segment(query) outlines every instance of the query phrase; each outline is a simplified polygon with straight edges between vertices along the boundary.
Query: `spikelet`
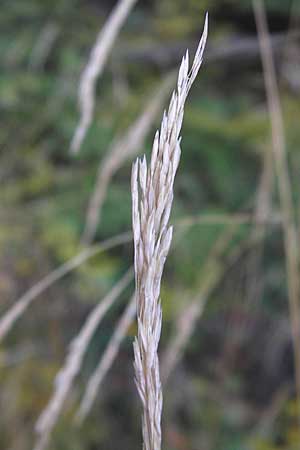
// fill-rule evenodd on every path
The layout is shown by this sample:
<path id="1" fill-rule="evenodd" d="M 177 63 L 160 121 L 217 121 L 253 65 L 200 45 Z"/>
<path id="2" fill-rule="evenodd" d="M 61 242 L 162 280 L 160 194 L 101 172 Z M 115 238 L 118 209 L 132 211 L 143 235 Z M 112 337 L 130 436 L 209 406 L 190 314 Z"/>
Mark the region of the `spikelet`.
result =
<path id="1" fill-rule="evenodd" d="M 161 450 L 161 432 L 162 392 L 159 370 L 158 351 L 162 322 L 162 311 L 160 301 L 160 287 L 163 270 L 172 239 L 172 227 L 168 225 L 173 198 L 173 185 L 181 154 L 180 143 L 180 133 L 183 120 L 185 100 L 201 66 L 208 30 L 208 18 L 206 14 L 204 29 L 191 69 L 189 69 L 189 52 L 183 57 L 178 76 L 177 88 L 172 95 L 168 111 L 164 113 L 160 130 L 155 134 L 150 165 L 148 168 L 145 156 L 133 163 L 131 184 L 132 194 L 132 213 L 134 244 L 134 258 L 136 290 L 138 333 L 134 343 L 135 373 L 136 386 L 143 405 L 143 415 L 142 419 L 144 450 Z"/>

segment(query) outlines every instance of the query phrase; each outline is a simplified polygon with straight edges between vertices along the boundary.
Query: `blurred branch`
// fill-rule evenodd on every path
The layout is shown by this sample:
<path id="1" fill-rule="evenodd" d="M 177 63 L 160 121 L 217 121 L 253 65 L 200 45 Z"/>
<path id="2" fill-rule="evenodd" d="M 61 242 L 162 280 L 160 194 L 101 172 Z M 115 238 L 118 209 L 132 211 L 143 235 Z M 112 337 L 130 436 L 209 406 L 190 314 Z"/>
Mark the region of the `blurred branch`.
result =
<path id="1" fill-rule="evenodd" d="M 100 386 L 103 380 L 113 363 L 119 350 L 120 345 L 135 317 L 136 309 L 135 297 L 134 294 L 124 311 L 114 330 L 113 334 L 101 358 L 99 363 L 89 379 L 76 416 L 76 423 L 82 423 L 88 414 L 96 398 Z"/>
<path id="2" fill-rule="evenodd" d="M 179 313 L 174 336 L 171 340 L 162 357 L 162 380 L 166 382 L 182 356 L 185 348 L 194 331 L 197 322 L 202 314 L 210 294 L 220 282 L 228 269 L 228 265 L 232 265 L 247 247 L 255 245 L 261 242 L 265 237 L 265 225 L 270 222 L 270 217 L 267 210 L 260 214 L 256 214 L 252 216 L 245 214 L 236 214 L 230 217 L 235 220 L 229 220 L 230 216 L 220 215 L 220 224 L 226 225 L 230 226 L 220 235 L 212 249 L 205 263 L 203 271 L 204 275 L 201 279 L 200 286 L 194 300 Z M 226 265 L 222 259 L 222 255 L 228 247 L 235 233 L 240 225 L 252 224 L 256 226 L 262 225 L 264 232 L 251 233 L 249 237 L 233 247 L 226 259 L 227 263 Z M 217 223 L 217 217 L 203 215 L 199 215 L 197 221 L 197 217 L 185 218 L 178 221 L 176 225 L 190 226 L 208 223 L 204 219 L 214 219 L 213 223 Z M 269 174 L 267 169 L 267 174 L 264 170 L 261 183 L 265 186 L 268 181 Z M 279 216 L 276 220 L 272 223 L 280 223 Z M 262 207 L 262 198 L 260 205 Z"/>
<path id="3" fill-rule="evenodd" d="M 170 344 L 165 350 L 162 356 L 162 379 L 165 384 L 168 381 L 169 377 L 178 363 L 194 331 L 196 324 L 203 312 L 207 301 L 211 293 L 216 287 L 221 280 L 227 268 L 227 264 L 222 261 L 222 255 L 230 243 L 238 227 L 238 224 L 233 224 L 220 235 L 206 260 L 203 270 L 204 276 L 201 277 L 200 287 L 196 295 L 190 305 L 184 307 L 182 311 L 178 314 L 178 318 L 176 324 L 176 330 L 173 337 L 170 340 Z M 236 258 L 237 247 L 235 245 L 232 251 L 229 260 L 234 256 Z M 238 247 L 241 251 L 242 246 L 238 245 Z"/>
<path id="4" fill-rule="evenodd" d="M 140 44 L 127 46 L 121 43 L 115 50 L 116 58 L 121 61 L 140 63 L 151 63 L 159 67 L 169 67 L 178 62 L 178 55 L 184 53 L 186 48 L 190 48 L 192 54 L 197 46 L 195 41 L 180 40 L 180 42 L 164 43 L 163 42 L 147 44 Z M 259 44 L 256 37 L 247 37 L 240 35 L 236 35 L 227 39 L 223 45 L 217 44 L 212 44 L 208 45 L 206 60 L 210 62 L 222 61 L 231 62 L 235 59 L 238 63 L 242 59 L 247 60 L 259 57 Z M 271 35 L 271 44 L 273 51 L 277 53 L 283 49 L 286 43 L 286 35 L 282 33 Z M 288 43 L 297 40 L 300 36 L 300 31 L 292 31 L 288 37 Z"/>
<path id="5" fill-rule="evenodd" d="M 87 260 L 100 253 L 116 246 L 130 242 L 133 234 L 129 231 L 115 236 L 91 247 L 85 249 L 74 257 L 51 272 L 31 288 L 23 295 L 15 303 L 3 316 L 0 320 L 0 342 L 8 333 L 16 322 L 23 314 L 34 300 L 42 293 L 46 291 L 50 286 L 78 267 Z M 249 214 L 208 214 L 210 213 L 197 216 L 191 216 L 180 219 L 174 222 L 177 227 L 190 227 L 196 225 L 228 225 L 232 224 L 241 225 L 251 225 L 255 222 L 255 218 Z M 268 223 L 272 223 L 276 224 L 281 223 L 281 218 L 275 215 L 272 217 L 268 218 Z M 266 223 L 262 220 L 261 224 Z"/>
<path id="6" fill-rule="evenodd" d="M 90 244 L 94 239 L 97 227 L 101 220 L 102 207 L 106 194 L 109 183 L 114 174 L 122 165 L 125 161 L 134 156 L 141 150 L 144 141 L 152 126 L 154 121 L 175 81 L 177 76 L 172 72 L 163 79 L 159 88 L 155 88 L 155 92 L 147 103 L 143 112 L 124 134 L 116 138 L 108 150 L 105 158 L 99 165 L 95 189 L 90 200 L 87 213 L 85 226 L 82 238 L 82 243 L 86 245 Z"/>
<path id="7" fill-rule="evenodd" d="M 259 244 L 253 247 L 246 269 L 246 307 L 252 309 L 261 301 L 264 282 L 264 279 L 262 269 L 262 262 L 264 249 L 263 246 L 264 243 L 268 225 L 267 220 L 270 216 L 272 212 L 272 198 L 274 175 L 271 149 L 266 147 L 263 157 L 263 168 L 256 196 L 256 204 L 254 213 L 255 219 L 255 223 L 251 232 L 252 236 L 250 238 L 254 243 L 259 241 Z M 239 327 L 245 326 L 244 320 L 241 320 Z M 256 224 L 260 222 L 264 222 L 260 227 Z"/>
<path id="8" fill-rule="evenodd" d="M 300 318 L 299 302 L 300 298 L 299 261 L 299 250 L 292 198 L 292 190 L 290 177 L 288 167 L 284 126 L 274 63 L 268 29 L 265 10 L 262 0 L 253 0 L 253 5 L 259 40 L 267 99 L 271 123 L 273 155 L 278 183 L 280 203 L 282 212 L 285 251 L 286 257 L 286 265 L 288 288 L 288 293 L 293 342 L 297 399 L 300 417 Z"/>
<path id="9" fill-rule="evenodd" d="M 192 215 L 187 215 L 174 220 L 176 226 L 207 225 L 229 225 L 235 223 L 241 225 L 259 225 L 264 226 L 265 224 L 274 225 L 280 225 L 282 222 L 282 218 L 281 213 L 273 210 L 271 215 L 260 219 L 255 218 L 255 213 L 215 212 L 217 213 L 209 212 L 204 212 L 200 214 Z M 5 223 L 9 223 L 21 214 L 23 215 L 36 207 L 37 209 L 42 207 L 43 203 L 50 200 L 46 197 L 43 202 L 37 202 L 28 203 L 24 208 L 21 204 L 19 210 L 11 209 L 5 209 L 0 207 L 1 218 Z"/>
<path id="10" fill-rule="evenodd" d="M 37 37 L 36 42 L 32 50 L 31 54 L 29 58 L 29 67 L 35 70 L 40 69 L 43 67 L 59 34 L 60 30 L 59 26 L 56 23 L 50 22 L 45 25 L 41 31 L 40 35 Z"/>
<path id="11" fill-rule="evenodd" d="M 128 232 L 116 236 L 105 241 L 90 248 L 85 249 L 73 258 L 62 265 L 50 273 L 27 291 L 4 315 L 0 320 L 0 342 L 7 334 L 15 323 L 26 310 L 29 306 L 39 295 L 47 290 L 50 286 L 70 272 L 81 265 L 82 263 L 98 254 L 114 247 L 131 241 L 132 237 L 132 233 Z"/>
<path id="12" fill-rule="evenodd" d="M 282 219 L 280 214 L 273 213 L 268 217 L 256 217 L 255 214 L 241 213 L 203 213 L 198 215 L 192 216 L 186 216 L 183 218 L 179 219 L 175 222 L 177 226 L 205 225 L 249 225 L 264 226 L 267 224 L 274 224 L 274 225 L 282 223 Z"/>
<path id="13" fill-rule="evenodd" d="M 121 279 L 112 289 L 102 301 L 98 303 L 88 316 L 78 335 L 72 341 L 64 365 L 57 375 L 55 381 L 55 387 L 53 395 L 45 409 L 40 416 L 36 425 L 36 431 L 38 435 L 38 440 L 33 450 L 43 450 L 47 445 L 52 431 L 56 423 L 75 378 L 79 372 L 82 364 L 83 358 L 88 347 L 91 339 L 105 314 L 111 306 L 133 279 L 133 270 L 131 267 Z"/>
<path id="14" fill-rule="evenodd" d="M 0 352 L 0 369 L 4 368 L 13 367 L 42 354 L 45 353 L 45 349 L 41 348 L 40 346 L 34 345 L 24 345 L 15 350 L 11 351 Z"/>
<path id="15" fill-rule="evenodd" d="M 300 92 L 300 53 L 299 49 L 300 43 L 298 42 L 291 42 L 290 36 L 300 29 L 300 17 L 299 2 L 296 0 L 291 0 L 289 17 L 289 21 L 288 30 L 286 36 L 286 42 L 282 54 L 282 58 L 283 62 L 280 69 L 281 74 L 282 78 L 286 81 L 293 92 L 298 96 Z"/>
<path id="16" fill-rule="evenodd" d="M 280 412 L 286 403 L 291 393 L 291 387 L 290 383 L 284 383 L 278 390 L 273 397 L 271 403 L 264 409 L 258 422 L 254 429 L 250 434 L 250 442 L 252 437 L 257 442 L 258 435 L 261 438 L 265 438 L 271 435 L 274 427 L 274 424 Z"/>
<path id="17" fill-rule="evenodd" d="M 171 374 L 181 358 L 195 328 L 196 324 L 203 312 L 208 298 L 208 291 L 205 295 L 202 289 L 201 289 L 196 298 L 194 298 L 190 304 L 185 306 L 178 316 L 176 323 L 176 331 L 170 339 L 170 341 L 161 358 L 162 364 L 162 378 L 163 384 L 167 382 Z"/>
<path id="18" fill-rule="evenodd" d="M 70 148 L 71 152 L 76 154 L 78 152 L 87 132 L 92 120 L 95 102 L 95 92 L 96 82 L 102 72 L 110 52 L 117 36 L 121 28 L 137 0 L 119 0 L 117 4 L 114 8 L 99 34 L 92 49 L 88 63 L 82 74 L 79 87 L 79 104 L 81 116 L 73 137 Z"/>
<path id="19" fill-rule="evenodd" d="M 265 279 L 262 266 L 265 239 L 268 229 L 268 219 L 272 213 L 272 203 L 273 181 L 274 177 L 272 155 L 271 149 L 266 146 L 263 156 L 263 166 L 256 194 L 254 214 L 255 221 L 249 235 L 249 256 L 247 260 L 245 275 L 245 297 L 243 309 L 244 314 L 240 317 L 239 321 L 236 321 L 234 315 L 228 319 L 228 326 L 230 330 L 235 330 L 226 335 L 225 348 L 230 350 L 224 352 L 230 354 L 230 359 L 235 356 L 244 344 L 243 340 L 249 337 L 253 323 L 251 319 L 251 313 L 262 299 L 262 295 Z"/>

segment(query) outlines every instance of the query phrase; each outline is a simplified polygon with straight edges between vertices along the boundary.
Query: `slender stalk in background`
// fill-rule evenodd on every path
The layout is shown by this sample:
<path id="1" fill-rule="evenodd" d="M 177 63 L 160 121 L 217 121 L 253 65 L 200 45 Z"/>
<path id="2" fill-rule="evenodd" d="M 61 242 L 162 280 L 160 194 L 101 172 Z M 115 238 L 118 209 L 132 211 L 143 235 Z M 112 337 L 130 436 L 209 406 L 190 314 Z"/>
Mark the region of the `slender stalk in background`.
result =
<path id="1" fill-rule="evenodd" d="M 133 270 L 129 269 L 126 273 L 101 302 L 91 311 L 86 320 L 79 333 L 71 343 L 69 352 L 64 365 L 57 375 L 55 381 L 55 388 L 54 393 L 47 406 L 38 419 L 36 426 L 36 431 L 38 435 L 38 440 L 33 450 L 43 450 L 47 445 L 52 431 L 57 421 L 65 401 L 72 386 L 74 380 L 79 371 L 82 364 L 83 358 L 93 335 L 100 323 L 104 315 L 118 297 L 130 283 L 133 278 Z"/>
<path id="2" fill-rule="evenodd" d="M 58 37 L 61 30 L 57 23 L 49 20 L 43 28 L 38 36 L 34 45 L 30 56 L 28 65 L 31 69 L 36 70 L 41 70 L 44 66 L 51 51 Z"/>
<path id="3" fill-rule="evenodd" d="M 265 239 L 269 230 L 268 225 L 268 219 L 272 213 L 272 199 L 274 179 L 274 173 L 272 152 L 270 147 L 266 145 L 262 156 L 263 160 L 263 166 L 259 184 L 257 189 L 254 213 L 255 222 L 251 231 L 250 239 L 253 243 L 253 247 L 250 252 L 247 262 L 245 278 L 245 290 L 244 313 L 248 311 L 239 322 L 235 324 L 236 333 L 240 336 L 247 337 L 252 326 L 251 320 L 249 320 L 250 312 L 256 309 L 261 302 L 264 290 L 265 278 L 263 275 L 263 260 Z M 260 227 L 257 223 L 261 223 Z M 228 338 L 230 341 L 230 334 Z"/>
<path id="4" fill-rule="evenodd" d="M 179 314 L 176 323 L 176 329 L 174 334 L 171 338 L 167 347 L 161 358 L 162 362 L 162 366 L 161 375 L 163 384 L 165 384 L 174 370 L 182 356 L 187 345 L 195 329 L 196 323 L 200 318 L 204 310 L 209 295 L 203 297 L 201 291 L 191 302 L 191 303 L 185 306 L 183 310 Z"/>
<path id="5" fill-rule="evenodd" d="M 175 74 L 171 73 L 164 78 L 159 87 L 147 103 L 143 112 L 124 134 L 116 138 L 109 149 L 104 160 L 100 162 L 98 172 L 96 184 L 95 188 L 89 203 L 84 230 L 82 238 L 82 243 L 86 245 L 90 244 L 94 239 L 97 227 L 101 220 L 102 207 L 110 180 L 116 171 L 121 167 L 123 163 L 131 157 L 136 155 L 141 149 L 145 139 L 150 130 L 157 115 L 161 109 L 166 97 L 171 89 L 175 78 Z"/>
<path id="6" fill-rule="evenodd" d="M 299 260 L 299 251 L 293 203 L 291 182 L 288 167 L 285 135 L 284 126 L 276 75 L 270 40 L 264 5 L 262 0 L 253 0 L 253 5 L 260 47 L 268 106 L 271 121 L 272 141 L 272 146 L 279 191 L 279 196 L 283 219 L 284 243 L 285 247 L 289 305 L 293 344 L 294 356 L 296 389 L 299 418 L 300 416 L 300 314 L 299 303 L 300 299 Z"/>
<path id="7" fill-rule="evenodd" d="M 135 371 L 135 381 L 143 406 L 142 428 L 143 434 L 144 450 L 161 450 L 161 431 L 162 393 L 159 370 L 159 364 L 157 351 L 160 338 L 162 321 L 162 312 L 159 298 L 161 279 L 165 262 L 170 246 L 172 238 L 172 228 L 168 224 L 173 198 L 173 185 L 180 158 L 180 133 L 183 121 L 185 101 L 201 65 L 207 37 L 208 25 L 208 19 L 206 15 L 203 34 L 196 52 L 191 70 L 189 70 L 189 57 L 187 52 L 182 61 L 178 77 L 177 89 L 172 96 L 168 111 L 164 113 L 160 131 L 155 134 L 150 165 L 147 167 L 146 158 L 139 159 L 133 164 L 131 185 L 132 191 L 134 254 L 138 333 L 134 343 Z"/>
<path id="8" fill-rule="evenodd" d="M 263 168 L 256 196 L 256 203 L 254 212 L 255 222 L 252 232 L 254 242 L 261 241 L 259 242 L 264 243 L 268 223 L 267 219 L 271 216 L 272 204 L 273 182 L 274 180 L 272 154 L 268 147 L 266 148 L 263 157 Z M 263 251 L 263 247 L 261 246 L 256 247 L 250 257 L 247 269 L 247 302 L 253 306 L 253 303 L 257 303 L 261 297 L 262 280 L 260 276 Z M 258 226 L 260 222 L 264 222 L 264 225 Z M 257 239 L 257 235 L 261 235 L 261 239 Z"/>
<path id="9" fill-rule="evenodd" d="M 16 322 L 26 311 L 33 301 L 55 283 L 89 259 L 96 255 L 119 245 L 125 244 L 131 241 L 132 237 L 132 233 L 128 231 L 115 236 L 85 249 L 63 264 L 48 274 L 21 296 L 7 312 L 0 319 L 0 342 L 4 339 Z M 204 213 L 196 216 L 187 216 L 180 219 L 175 222 L 178 227 L 189 227 L 195 225 L 231 225 L 235 224 L 240 225 L 249 225 L 264 226 L 266 223 L 276 225 L 281 224 L 281 215 L 273 213 L 269 218 L 257 220 L 251 214 L 245 213 L 234 214 L 218 213 Z"/>
<path id="10" fill-rule="evenodd" d="M 95 102 L 95 90 L 96 82 L 102 72 L 110 52 L 117 36 L 121 28 L 137 0 L 119 0 L 117 4 L 114 8 L 99 34 L 91 51 L 89 61 L 82 74 L 79 87 L 79 104 L 81 116 L 70 146 L 71 153 L 78 153 L 92 120 Z"/>
<path id="11" fill-rule="evenodd" d="M 267 440 L 269 436 L 276 433 L 278 425 L 278 420 L 280 414 L 286 406 L 289 400 L 293 386 L 290 382 L 286 382 L 279 385 L 277 392 L 272 396 L 271 402 L 267 404 L 260 415 L 256 420 L 256 424 L 250 433 L 248 440 L 251 446 L 246 448 L 254 448 L 253 443 L 258 441 L 259 439 L 262 441 Z"/>
<path id="12" fill-rule="evenodd" d="M 115 328 L 112 336 L 102 356 L 98 365 L 89 380 L 82 399 L 76 418 L 77 423 L 82 423 L 88 414 L 96 398 L 100 386 L 113 363 L 119 350 L 121 342 L 125 336 L 128 329 L 133 322 L 136 311 L 136 305 L 135 296 L 133 296 L 128 304 Z"/>
<path id="13" fill-rule="evenodd" d="M 203 312 L 209 297 L 213 291 L 225 276 L 226 272 L 245 250 L 245 248 L 254 244 L 258 244 L 263 238 L 263 234 L 256 235 L 256 241 L 250 233 L 250 239 L 248 236 L 241 242 L 234 244 L 229 254 L 224 262 L 224 254 L 228 249 L 236 233 L 240 229 L 239 224 L 234 222 L 222 232 L 213 246 L 207 258 L 203 269 L 200 275 L 199 287 L 196 295 L 190 304 L 179 314 L 176 325 L 176 331 L 173 338 L 171 338 L 169 344 L 166 348 L 162 357 L 162 375 L 163 383 L 166 383 L 180 360 L 187 345 L 194 331 L 197 322 Z"/>
<path id="14" fill-rule="evenodd" d="M 46 291 L 49 287 L 89 259 L 98 254 L 119 245 L 130 242 L 132 238 L 132 232 L 127 232 L 115 236 L 89 248 L 85 249 L 74 257 L 48 274 L 32 287 L 23 295 L 14 304 L 3 316 L 0 320 L 0 342 L 3 340 L 16 322 L 25 312 L 34 300 L 41 294 Z"/>

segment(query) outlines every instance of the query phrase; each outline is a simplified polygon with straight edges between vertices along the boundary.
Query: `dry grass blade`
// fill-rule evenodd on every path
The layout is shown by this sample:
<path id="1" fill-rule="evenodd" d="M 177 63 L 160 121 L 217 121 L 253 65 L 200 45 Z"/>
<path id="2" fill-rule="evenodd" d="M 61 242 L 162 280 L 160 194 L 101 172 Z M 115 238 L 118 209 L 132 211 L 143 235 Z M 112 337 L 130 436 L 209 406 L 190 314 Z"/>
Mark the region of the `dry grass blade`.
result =
<path id="1" fill-rule="evenodd" d="M 164 352 L 162 359 L 162 379 L 165 384 L 179 362 L 190 339 L 194 331 L 197 322 L 201 316 L 211 292 L 216 288 L 228 270 L 228 266 L 232 265 L 246 249 L 261 243 L 265 237 L 265 233 L 253 233 L 252 229 L 249 237 L 233 246 L 226 258 L 227 264 L 224 260 L 223 255 L 230 245 L 235 234 L 239 230 L 239 226 L 247 222 L 239 221 L 230 221 L 229 226 L 220 236 L 213 247 L 205 263 L 198 293 L 193 300 L 190 305 L 186 306 L 183 311 L 179 314 L 176 326 L 176 332 Z M 266 223 L 263 218 L 256 216 L 259 221 L 255 226 L 258 224 L 263 225 Z"/>
<path id="2" fill-rule="evenodd" d="M 97 79 L 103 70 L 111 49 L 118 34 L 123 24 L 137 0 L 120 0 L 114 8 L 104 26 L 97 37 L 96 42 L 91 52 L 88 64 L 83 72 L 80 82 L 79 91 L 79 103 L 81 115 L 80 121 L 78 125 L 71 143 L 70 151 L 76 154 L 79 150 L 89 127 L 92 121 L 95 101 L 95 87 Z"/>
<path id="3" fill-rule="evenodd" d="M 85 249 L 73 258 L 68 261 L 51 272 L 31 288 L 18 300 L 15 303 L 3 316 L 0 321 L 0 342 L 8 333 L 16 322 L 24 313 L 33 301 L 41 294 L 46 291 L 49 287 L 89 259 L 98 254 L 109 249 L 127 242 L 130 242 L 132 238 L 132 232 L 126 232 L 128 233 L 123 233 L 100 243 L 90 248 Z"/>
<path id="4" fill-rule="evenodd" d="M 39 436 L 38 441 L 34 449 L 41 450 L 46 447 L 51 433 L 55 425 L 74 380 L 80 369 L 82 361 L 91 339 L 100 322 L 107 311 L 122 292 L 129 284 L 133 277 L 133 271 L 131 268 L 114 287 L 104 299 L 91 311 L 79 333 L 73 340 L 63 368 L 59 372 L 55 381 L 55 388 L 54 393 L 47 406 L 39 418 L 36 425 L 36 430 Z"/>
<path id="5" fill-rule="evenodd" d="M 300 314 L 299 303 L 300 299 L 299 260 L 299 249 L 292 197 L 292 190 L 287 159 L 285 132 L 274 63 L 264 5 L 261 0 L 253 0 L 254 11 L 258 34 L 263 67 L 268 106 L 271 121 L 272 141 L 272 147 L 278 184 L 280 204 L 282 212 L 287 277 L 289 294 L 289 304 L 293 343 L 298 411 L 300 419 Z"/>
<path id="6" fill-rule="evenodd" d="M 253 447 L 253 441 L 257 441 L 258 438 L 262 440 L 264 439 L 267 440 L 270 435 L 276 433 L 276 428 L 278 425 L 278 417 L 286 405 L 289 400 L 292 390 L 292 386 L 290 382 L 286 382 L 279 386 L 277 392 L 273 395 L 270 403 L 266 405 L 265 409 L 262 412 L 254 428 L 250 433 L 249 440 L 252 444 L 250 448 Z"/>
<path id="7" fill-rule="evenodd" d="M 189 56 L 187 52 L 182 61 L 178 76 L 177 89 L 173 92 L 168 111 L 164 113 L 160 131 L 156 133 L 153 145 L 150 165 L 147 167 L 146 158 L 136 160 L 132 170 L 132 209 L 134 244 L 134 257 L 136 288 L 138 335 L 134 342 L 135 372 L 135 381 L 143 406 L 143 416 L 142 421 L 144 450 L 161 450 L 161 429 L 162 393 L 159 370 L 159 364 L 157 351 L 160 338 L 162 321 L 162 312 L 159 298 L 161 279 L 165 262 L 170 246 L 172 238 L 172 228 L 168 225 L 173 199 L 173 185 L 180 158 L 180 135 L 184 113 L 184 106 L 190 89 L 196 77 L 201 65 L 207 37 L 208 25 L 208 19 L 206 15 L 203 34 L 196 52 L 191 69 L 189 67 Z"/>
<path id="8" fill-rule="evenodd" d="M 98 365 L 88 382 L 79 410 L 76 417 L 77 423 L 82 423 L 88 414 L 96 398 L 100 386 L 104 378 L 111 367 L 115 359 L 120 347 L 120 345 L 128 329 L 133 322 L 136 310 L 135 296 L 133 296 L 117 324 L 112 336 L 106 349 L 104 352 Z"/>
<path id="9" fill-rule="evenodd" d="M 253 244 L 248 256 L 245 277 L 245 290 L 244 311 L 253 311 L 258 305 L 262 298 L 265 280 L 263 273 L 263 259 L 265 238 L 268 231 L 268 223 L 272 210 L 272 199 L 274 175 L 272 156 L 271 149 L 267 146 L 264 151 L 263 156 L 263 166 L 256 194 L 254 214 L 255 222 L 251 231 L 250 240 Z M 242 336 L 247 336 L 252 328 L 251 320 L 247 320 L 247 314 L 246 316 L 235 325 L 236 333 Z"/>
<path id="10" fill-rule="evenodd" d="M 133 234 L 129 231 L 124 233 L 117 235 L 91 247 L 85 249 L 74 257 L 48 274 L 41 280 L 33 286 L 23 295 L 15 303 L 3 316 L 0 320 L 0 342 L 8 333 L 16 322 L 26 311 L 29 306 L 38 296 L 44 292 L 56 282 L 88 260 L 97 254 L 110 249 L 116 246 L 130 242 Z M 255 222 L 255 218 L 251 215 L 247 214 L 212 214 L 208 213 L 194 216 L 185 217 L 176 221 L 176 226 L 185 227 L 195 225 L 206 225 L 213 224 L 228 225 L 232 224 L 249 225 L 254 224 L 263 226 L 267 223 L 276 225 L 281 223 L 281 216 L 277 214 L 273 214 L 265 220 Z"/>
<path id="11" fill-rule="evenodd" d="M 95 188 L 89 204 L 84 231 L 82 238 L 82 243 L 86 245 L 93 241 L 97 227 L 101 220 L 102 207 L 110 180 L 114 174 L 122 165 L 127 160 L 138 153 L 142 147 L 145 139 L 151 128 L 153 123 L 162 107 L 166 97 L 171 89 L 175 76 L 171 73 L 165 77 L 160 86 L 148 102 L 143 112 L 125 133 L 125 134 L 116 138 L 109 149 L 105 158 L 99 165 L 98 174 Z"/>

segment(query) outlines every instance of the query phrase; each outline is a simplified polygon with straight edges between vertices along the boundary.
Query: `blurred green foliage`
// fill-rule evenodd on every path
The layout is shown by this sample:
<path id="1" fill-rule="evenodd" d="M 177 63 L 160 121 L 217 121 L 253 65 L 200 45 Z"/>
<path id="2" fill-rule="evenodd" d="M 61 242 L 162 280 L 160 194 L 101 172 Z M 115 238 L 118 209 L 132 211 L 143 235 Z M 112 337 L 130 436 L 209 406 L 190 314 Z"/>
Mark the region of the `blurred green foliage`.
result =
<path id="1" fill-rule="evenodd" d="M 179 64 L 183 46 L 196 43 L 201 31 L 205 10 L 210 11 L 210 30 L 207 56 L 221 49 L 221 55 L 205 62 L 188 102 L 183 130 L 182 161 L 176 181 L 173 223 L 188 216 L 243 213 L 252 215 L 256 204 L 256 194 L 262 170 L 264 152 L 271 150 L 270 132 L 263 81 L 258 52 L 248 57 L 243 50 L 226 57 L 226 50 L 238 42 L 242 47 L 248 38 L 257 46 L 251 0 L 140 0 L 122 30 L 97 88 L 96 108 L 93 123 L 77 157 L 70 156 L 69 145 L 78 120 L 77 97 L 79 78 L 97 34 L 115 2 L 97 0 L 2 0 L 0 20 L 1 34 L 0 110 L 2 119 L 0 133 L 0 264 L 1 314 L 24 292 L 46 274 L 78 253 L 89 199 L 93 191 L 98 167 L 115 135 L 126 129 L 143 109 L 146 100 L 157 87 L 163 74 Z M 175 319 L 207 280 L 220 270 L 224 272 L 209 298 L 203 319 L 199 322 L 184 357 L 165 393 L 164 450 L 196 450 L 200 448 L 215 450 L 292 450 L 299 448 L 300 436 L 291 389 L 266 432 L 261 432 L 259 426 L 282 385 L 293 382 L 293 365 L 289 332 L 275 333 L 287 322 L 288 310 L 282 234 L 278 225 L 268 224 L 265 241 L 246 246 L 252 226 L 238 225 L 217 261 L 207 265 L 207 259 L 217 240 L 232 226 L 224 221 L 175 227 L 174 244 L 167 264 L 162 291 L 164 313 L 163 348 L 172 336 Z M 21 320 L 0 348 L 1 415 L 0 420 L 0 449 L 24 450 L 32 448 L 34 424 L 51 393 L 54 376 L 64 360 L 68 344 L 78 331 L 91 307 L 103 297 L 132 262 L 132 244 L 122 246 L 95 257 L 40 296 Z M 106 318 L 93 340 L 78 383 L 67 404 L 50 446 L 52 450 L 132 449 L 140 446 L 140 412 L 133 382 L 131 341 L 136 327 L 131 328 L 91 415 L 82 427 L 76 428 L 72 420 L 87 378 L 95 366 L 130 295 L 129 290 Z M 289 49 L 281 45 L 276 54 L 295 203 L 299 212 L 300 134 L 300 93 L 291 86 L 285 76 L 285 65 L 289 60 Z M 115 175 L 109 187 L 96 237 L 98 242 L 131 228 L 130 170 L 132 161 L 128 161 Z M 299 24 L 296 1 L 267 0 L 266 4 L 272 35 L 286 33 L 289 25 Z M 251 259 L 260 249 L 263 254 L 256 267 L 262 287 L 259 298 L 252 299 L 249 284 Z M 139 151 L 149 154 L 153 132 Z M 276 187 L 274 182 L 273 213 L 279 210 Z M 240 247 L 239 255 L 228 261 L 227 257 L 235 246 Z M 165 57 L 155 60 L 157 47 L 163 50 Z M 168 52 L 171 44 L 179 48 L 173 56 Z M 299 39 L 289 44 L 299 50 Z M 45 36 L 51 37 L 49 46 L 45 46 Z M 160 125 L 158 116 L 152 131 Z"/>

